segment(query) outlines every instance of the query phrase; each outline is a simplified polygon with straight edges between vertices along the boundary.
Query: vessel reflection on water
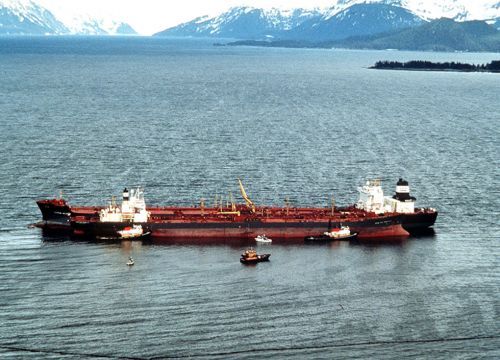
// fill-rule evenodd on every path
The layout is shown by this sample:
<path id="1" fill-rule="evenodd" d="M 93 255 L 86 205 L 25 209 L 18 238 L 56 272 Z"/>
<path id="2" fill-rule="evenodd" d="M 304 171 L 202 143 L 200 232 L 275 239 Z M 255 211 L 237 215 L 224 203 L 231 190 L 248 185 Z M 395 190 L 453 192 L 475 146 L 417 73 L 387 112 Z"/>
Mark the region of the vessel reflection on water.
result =
<path id="1" fill-rule="evenodd" d="M 126 228 L 140 225 L 156 241 L 180 241 L 184 242 L 206 240 L 232 241 L 253 239 L 260 234 L 266 234 L 278 243 L 296 242 L 310 236 L 315 236 L 331 230 L 332 223 L 339 223 L 350 228 L 353 233 L 358 233 L 358 239 L 402 238 L 410 235 L 402 226 L 402 214 L 386 209 L 382 212 L 370 211 L 360 206 L 336 209 L 333 205 L 329 208 L 256 206 L 247 195 L 240 180 L 240 190 L 245 203 L 240 205 L 235 203 L 206 207 L 202 201 L 199 206 L 191 207 L 168 206 L 164 207 L 146 207 L 142 189 L 124 190 L 122 202 L 118 206 L 114 200 L 108 207 L 90 206 L 69 206 L 64 199 L 41 200 L 37 202 L 44 219 L 36 225 L 42 228 L 58 230 L 63 229 L 77 236 L 108 238 L 116 237 Z"/>

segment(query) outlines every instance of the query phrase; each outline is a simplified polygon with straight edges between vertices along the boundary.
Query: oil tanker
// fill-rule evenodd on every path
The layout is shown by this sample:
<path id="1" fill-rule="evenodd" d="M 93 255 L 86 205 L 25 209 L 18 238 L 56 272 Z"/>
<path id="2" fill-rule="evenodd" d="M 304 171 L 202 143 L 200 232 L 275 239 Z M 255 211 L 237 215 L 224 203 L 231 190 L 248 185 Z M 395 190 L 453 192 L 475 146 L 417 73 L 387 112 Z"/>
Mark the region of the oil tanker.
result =
<path id="1" fill-rule="evenodd" d="M 198 206 L 188 207 L 169 206 L 157 207 L 146 207 L 142 188 L 123 190 L 122 204 L 118 204 L 113 199 L 107 207 L 99 206 L 71 206 L 63 199 L 49 199 L 36 201 L 42 213 L 43 220 L 34 225 L 45 229 L 66 231 L 78 236 L 105 239 L 116 239 L 124 230 L 139 227 L 152 238 L 159 241 L 179 240 L 183 241 L 207 239 L 216 240 L 251 239 L 261 234 L 265 234 L 279 242 L 302 240 L 306 237 L 319 235 L 333 227 L 349 226 L 352 232 L 357 232 L 360 239 L 400 238 L 410 235 L 402 226 L 403 217 L 400 213 L 393 211 L 375 212 L 364 209 L 359 205 L 343 208 L 337 208 L 333 205 L 327 208 L 256 206 L 248 196 L 240 180 L 240 190 L 245 203 L 241 204 L 216 202 L 213 206 L 207 207 L 202 200 Z"/>

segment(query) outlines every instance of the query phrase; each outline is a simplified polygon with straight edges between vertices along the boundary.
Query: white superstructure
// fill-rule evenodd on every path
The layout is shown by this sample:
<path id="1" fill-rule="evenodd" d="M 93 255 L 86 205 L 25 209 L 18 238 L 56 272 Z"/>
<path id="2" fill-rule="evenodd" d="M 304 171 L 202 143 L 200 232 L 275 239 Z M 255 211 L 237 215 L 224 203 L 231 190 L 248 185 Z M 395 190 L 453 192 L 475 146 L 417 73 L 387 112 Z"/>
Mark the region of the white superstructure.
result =
<path id="1" fill-rule="evenodd" d="M 117 206 L 113 200 L 107 208 L 100 210 L 100 222 L 122 222 L 143 223 L 148 221 L 150 215 L 146 208 L 144 197 L 144 192 L 139 186 L 138 188 L 129 190 L 125 188 L 123 192 L 123 198 L 121 206 Z"/>
<path id="2" fill-rule="evenodd" d="M 396 194 L 392 197 L 384 195 L 380 180 L 370 180 L 362 187 L 358 188 L 360 196 L 358 201 L 356 207 L 363 210 L 380 214 L 387 212 L 408 213 L 415 213 L 415 198 L 410 196 L 410 192 L 408 182 L 400 178 L 396 187 Z"/>

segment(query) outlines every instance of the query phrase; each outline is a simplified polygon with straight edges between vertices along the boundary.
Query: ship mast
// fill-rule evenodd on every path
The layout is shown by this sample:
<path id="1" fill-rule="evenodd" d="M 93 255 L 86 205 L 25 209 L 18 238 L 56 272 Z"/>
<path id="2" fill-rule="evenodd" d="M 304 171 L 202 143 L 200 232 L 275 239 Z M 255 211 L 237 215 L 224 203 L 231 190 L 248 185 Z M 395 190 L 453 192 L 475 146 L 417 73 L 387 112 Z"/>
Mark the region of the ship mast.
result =
<path id="1" fill-rule="evenodd" d="M 245 201 L 247 206 L 251 211 L 253 213 L 255 213 L 255 205 L 250 199 L 246 193 L 241 180 L 239 178 L 238 180 L 241 194 Z"/>

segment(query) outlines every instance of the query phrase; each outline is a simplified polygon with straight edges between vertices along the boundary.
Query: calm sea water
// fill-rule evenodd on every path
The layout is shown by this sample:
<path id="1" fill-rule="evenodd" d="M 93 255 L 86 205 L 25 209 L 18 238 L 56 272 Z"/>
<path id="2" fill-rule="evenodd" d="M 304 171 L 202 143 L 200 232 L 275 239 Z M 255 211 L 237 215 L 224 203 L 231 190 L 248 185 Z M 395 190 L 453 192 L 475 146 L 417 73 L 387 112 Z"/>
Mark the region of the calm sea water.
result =
<path id="1" fill-rule="evenodd" d="M 498 54 L 429 53 L 238 48 L 212 47 L 210 42 L 136 38 L 0 38 L 0 212 L 0 358 L 262 358 L 496 358 L 500 357 L 499 296 L 499 212 L 500 74 L 475 73 L 375 71 L 366 68 L 378 60 L 425 60 L 483 63 L 499 58 Z M 272 252 L 271 262 L 244 268 L 237 259 L 244 246 L 189 246 L 125 242 L 121 244 L 95 244 L 48 236 L 26 226 L 40 219 L 34 200 L 64 192 L 72 204 L 105 204 L 110 195 L 119 195 L 123 186 L 144 185 L 148 204 L 191 204 L 231 192 L 237 196 L 237 177 L 244 179 L 249 195 L 258 204 L 282 204 L 287 196 L 294 205 L 326 205 L 333 193 L 338 205 L 356 202 L 356 188 L 369 178 L 382 178 L 386 193 L 391 193 L 399 176 L 408 179 L 419 204 L 439 208 L 440 214 L 433 234 L 395 243 L 363 244 L 335 243 L 324 246 L 258 246 L 259 251 Z M 124 263 L 131 254 L 137 263 L 130 269 Z"/>

